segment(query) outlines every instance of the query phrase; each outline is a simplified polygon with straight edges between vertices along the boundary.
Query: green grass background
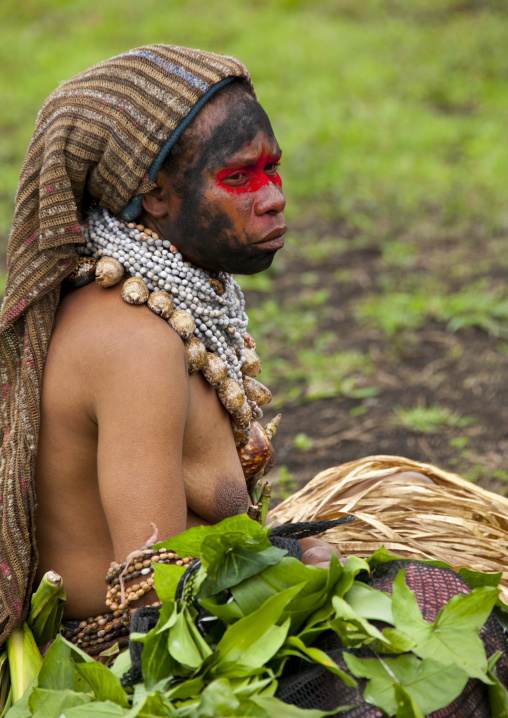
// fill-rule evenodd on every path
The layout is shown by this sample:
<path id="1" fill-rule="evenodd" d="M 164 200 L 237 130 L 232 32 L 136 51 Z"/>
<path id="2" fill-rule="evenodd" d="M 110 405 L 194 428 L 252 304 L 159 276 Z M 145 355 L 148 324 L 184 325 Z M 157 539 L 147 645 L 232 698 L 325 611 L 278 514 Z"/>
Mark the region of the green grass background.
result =
<path id="1" fill-rule="evenodd" d="M 416 222 L 431 222 L 437 233 L 451 227 L 465 231 L 472 227 L 489 233 L 502 230 L 507 224 L 508 145 L 506 141 L 508 113 L 508 3 L 504 0 L 262 0 L 253 2 L 238 0 L 104 0 L 99 4 L 83 0 L 3 0 L 0 9 L 0 83 L 2 90 L 0 117 L 0 235 L 4 241 L 9 229 L 19 171 L 40 105 L 58 83 L 93 63 L 137 45 L 155 42 L 182 44 L 239 56 L 247 65 L 285 153 L 283 173 L 292 218 L 337 220 L 383 238 Z"/>

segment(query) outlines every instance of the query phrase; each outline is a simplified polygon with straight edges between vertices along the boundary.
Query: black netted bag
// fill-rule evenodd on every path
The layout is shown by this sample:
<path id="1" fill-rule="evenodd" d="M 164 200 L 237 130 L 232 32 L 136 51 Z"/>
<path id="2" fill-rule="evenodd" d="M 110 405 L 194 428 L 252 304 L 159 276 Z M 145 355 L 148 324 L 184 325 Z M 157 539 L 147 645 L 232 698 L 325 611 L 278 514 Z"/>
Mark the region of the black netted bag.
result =
<path id="1" fill-rule="evenodd" d="M 130 633 L 147 633 L 155 627 L 159 619 L 160 613 L 159 607 L 145 606 L 137 609 L 132 615 Z M 132 686 L 137 683 L 142 682 L 143 679 L 141 667 L 141 660 L 143 644 L 129 640 L 129 650 L 131 661 L 131 667 L 121 676 L 121 684 L 125 687 Z"/>
<path id="2" fill-rule="evenodd" d="M 338 677 L 320 665 L 293 656 L 286 664 L 283 675 L 279 680 L 276 697 L 285 702 L 306 709 L 316 709 L 328 711 L 343 705 L 355 705 L 355 708 L 337 715 L 353 718 L 376 718 L 386 715 L 379 709 L 364 702 L 361 696 L 366 685 L 366 680 L 357 678 L 358 688 L 349 687 Z M 342 670 L 350 674 L 343 656 L 344 652 L 340 639 L 333 631 L 325 631 L 313 645 L 329 655 Z M 347 649 L 358 657 L 369 658 L 374 656 L 368 648 L 363 647 L 358 649 Z"/>
<path id="3" fill-rule="evenodd" d="M 269 539 L 272 544 L 278 548 L 285 550 L 288 557 L 294 557 L 301 561 L 302 555 L 302 549 L 299 540 L 315 536 L 340 525 L 352 522 L 357 518 L 353 515 L 346 515 L 336 519 L 306 522 L 299 522 L 287 524 L 282 524 L 271 529 Z"/>
<path id="4" fill-rule="evenodd" d="M 298 658 L 293 658 L 286 664 L 284 675 L 280 678 L 276 696 L 284 702 L 308 709 L 332 710 L 342 705 L 355 705 L 352 709 L 336 714 L 342 718 L 379 718 L 385 715 L 383 711 L 363 701 L 362 696 L 366 683 L 364 679 L 357 679 L 358 689 L 347 687 L 341 679 L 320 666 Z M 408 560 L 400 560 L 378 566 L 363 580 L 374 588 L 391 594 L 394 580 L 403 568 L 406 572 L 406 583 L 415 594 L 424 619 L 433 623 L 438 612 L 454 595 L 471 593 L 469 585 L 454 571 Z M 447 707 L 431 713 L 431 718 L 491 718 L 487 686 L 477 679 L 470 679 L 461 695 Z M 497 676 L 504 685 L 508 687 L 508 646 L 504 633 L 495 616 L 491 615 L 480 632 L 488 658 L 499 650 L 502 654 L 496 665 Z M 340 668 L 351 675 L 344 660 L 345 650 L 359 657 L 376 657 L 367 646 L 356 649 L 344 649 L 338 636 L 331 630 L 321 635 L 314 645 L 328 654 Z"/>

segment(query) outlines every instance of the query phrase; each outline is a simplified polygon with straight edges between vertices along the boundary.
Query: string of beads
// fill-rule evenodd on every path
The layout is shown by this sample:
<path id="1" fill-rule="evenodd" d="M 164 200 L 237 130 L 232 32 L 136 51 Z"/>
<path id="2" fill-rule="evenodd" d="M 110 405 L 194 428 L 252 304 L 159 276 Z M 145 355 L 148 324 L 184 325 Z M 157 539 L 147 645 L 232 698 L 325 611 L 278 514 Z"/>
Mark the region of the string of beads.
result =
<path id="1" fill-rule="evenodd" d="M 84 620 L 76 628 L 68 629 L 64 632 L 64 637 L 80 648 L 88 649 L 128 635 L 130 630 L 131 618 L 136 608 L 131 605 L 154 589 L 154 582 L 151 566 L 152 562 L 167 564 L 174 564 L 187 567 L 194 559 L 190 557 L 180 558 L 176 553 L 163 549 L 157 550 L 148 548 L 134 552 L 131 556 L 129 561 L 121 564 L 112 564 L 106 577 L 108 588 L 105 604 L 110 611 Z M 146 605 L 160 606 L 161 602 L 157 600 Z M 123 591 L 123 582 L 129 583 L 129 588 Z M 137 579 L 142 579 L 136 583 L 132 582 Z"/>
<path id="2" fill-rule="evenodd" d="M 241 366 L 245 357 L 243 337 L 247 327 L 248 320 L 245 310 L 245 301 L 242 291 L 231 275 L 226 273 L 212 273 L 187 263 L 175 246 L 142 225 L 131 223 L 127 224 L 110 214 L 106 209 L 101 208 L 91 213 L 83 227 L 88 252 L 98 258 L 109 256 L 119 261 L 128 274 L 144 281 L 149 291 L 160 290 L 170 293 L 177 309 L 191 313 L 195 322 L 194 335 L 200 339 L 209 351 L 216 353 L 225 363 L 228 369 L 228 376 L 241 382 L 242 378 Z"/>

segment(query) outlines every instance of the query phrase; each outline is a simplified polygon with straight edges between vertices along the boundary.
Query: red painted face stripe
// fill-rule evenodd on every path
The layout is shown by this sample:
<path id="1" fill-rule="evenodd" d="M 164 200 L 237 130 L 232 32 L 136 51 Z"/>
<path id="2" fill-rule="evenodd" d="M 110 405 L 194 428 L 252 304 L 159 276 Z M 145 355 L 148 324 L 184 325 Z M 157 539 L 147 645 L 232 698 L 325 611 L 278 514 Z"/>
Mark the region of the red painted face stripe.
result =
<path id="1" fill-rule="evenodd" d="M 255 164 L 246 166 L 229 167 L 218 172 L 216 184 L 231 193 L 240 194 L 257 191 L 261 188 L 271 183 L 280 188 L 282 184 L 281 178 L 277 172 L 273 175 L 266 174 L 266 167 L 270 165 L 278 163 L 280 157 L 261 157 Z M 223 181 L 228 178 L 240 173 L 246 175 L 245 181 L 240 186 L 230 186 Z"/>

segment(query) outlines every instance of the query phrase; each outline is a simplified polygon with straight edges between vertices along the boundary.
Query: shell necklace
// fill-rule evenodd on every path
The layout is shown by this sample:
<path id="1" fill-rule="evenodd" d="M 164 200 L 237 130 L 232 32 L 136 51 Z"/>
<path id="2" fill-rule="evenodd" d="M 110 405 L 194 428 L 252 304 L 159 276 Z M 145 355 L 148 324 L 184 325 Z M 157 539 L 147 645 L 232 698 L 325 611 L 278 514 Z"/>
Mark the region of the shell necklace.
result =
<path id="1" fill-rule="evenodd" d="M 261 370 L 261 362 L 255 351 L 255 342 L 246 330 L 248 321 L 243 293 L 231 274 L 208 272 L 185 261 L 176 247 L 143 225 L 121 221 L 103 207 L 90 213 L 82 228 L 86 243 L 78 249 L 79 265 L 70 280 L 77 287 L 94 277 L 95 281 L 104 288 L 113 286 L 129 275 L 122 288 L 122 299 L 131 304 L 147 303 L 149 308 L 168 322 L 184 341 L 189 374 L 201 371 L 206 380 L 216 389 L 219 399 L 230 415 L 233 432 L 246 479 L 260 478 L 273 464 L 273 450 L 269 441 L 275 433 L 280 415 L 263 430 L 256 420 L 263 416 L 261 407 L 272 399 L 270 391 L 254 378 Z"/>

